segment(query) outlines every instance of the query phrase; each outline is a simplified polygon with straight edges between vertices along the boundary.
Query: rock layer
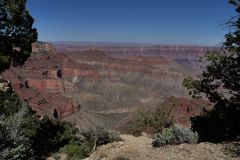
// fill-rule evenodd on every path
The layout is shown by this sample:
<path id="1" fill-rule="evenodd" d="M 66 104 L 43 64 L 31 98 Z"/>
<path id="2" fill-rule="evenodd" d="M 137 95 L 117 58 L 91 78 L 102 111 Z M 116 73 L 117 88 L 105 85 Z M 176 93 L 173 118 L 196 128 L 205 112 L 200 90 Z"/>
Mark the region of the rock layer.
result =
<path id="1" fill-rule="evenodd" d="M 92 127 L 102 125 L 110 128 L 117 127 L 133 115 L 141 106 L 151 106 L 161 102 L 171 96 L 179 97 L 179 103 L 177 108 L 171 113 L 176 117 L 176 121 L 185 125 L 189 125 L 189 117 L 200 113 L 200 110 L 193 107 L 198 104 L 194 101 L 189 101 L 186 91 L 181 86 L 182 80 L 187 76 L 194 75 L 200 71 L 199 64 L 197 60 L 204 52 L 211 48 L 207 47 L 181 46 L 152 46 L 146 45 L 142 46 L 124 45 L 114 45 L 60 44 L 54 45 L 57 47 L 56 51 L 52 45 L 45 43 L 37 43 L 33 45 L 33 54 L 22 67 L 12 68 L 4 73 L 5 79 L 10 80 L 14 89 L 21 98 L 30 104 L 30 106 L 40 114 L 44 115 L 53 116 L 54 109 L 58 112 L 58 117 L 76 123 L 78 127 L 83 128 Z"/>

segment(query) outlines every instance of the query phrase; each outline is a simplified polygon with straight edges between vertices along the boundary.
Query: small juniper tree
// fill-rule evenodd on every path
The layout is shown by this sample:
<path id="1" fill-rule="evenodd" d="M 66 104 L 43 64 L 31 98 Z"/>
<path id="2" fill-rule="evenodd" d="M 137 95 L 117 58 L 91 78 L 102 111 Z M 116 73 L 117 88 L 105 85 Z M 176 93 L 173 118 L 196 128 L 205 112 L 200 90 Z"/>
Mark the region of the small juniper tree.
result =
<path id="1" fill-rule="evenodd" d="M 201 140 L 206 141 L 212 141 L 216 142 L 226 140 L 236 140 L 240 135 L 240 67 L 240 0 L 230 0 L 229 2 L 236 7 L 237 15 L 230 20 L 227 24 L 230 30 L 228 34 L 225 35 L 225 42 L 223 43 L 221 51 L 217 51 L 211 52 L 206 55 L 206 59 L 208 62 L 206 68 L 201 75 L 197 80 L 190 78 L 184 80 L 183 85 L 188 89 L 190 94 L 195 98 L 201 98 L 204 94 L 214 105 L 214 109 L 210 111 L 205 111 L 203 115 L 192 118 L 192 126 L 194 130 L 198 132 Z"/>
<path id="2" fill-rule="evenodd" d="M 31 154 L 32 156 L 32 151 L 30 147 L 30 141 L 23 132 L 22 128 L 25 118 L 24 118 L 28 113 L 27 106 L 24 105 L 26 104 L 21 103 L 21 107 L 20 111 L 15 113 L 11 116 L 7 118 L 3 115 L 1 115 L 0 120 L 0 142 L 1 140 L 0 147 L 0 159 L 17 160 L 21 160 L 28 159 Z"/>

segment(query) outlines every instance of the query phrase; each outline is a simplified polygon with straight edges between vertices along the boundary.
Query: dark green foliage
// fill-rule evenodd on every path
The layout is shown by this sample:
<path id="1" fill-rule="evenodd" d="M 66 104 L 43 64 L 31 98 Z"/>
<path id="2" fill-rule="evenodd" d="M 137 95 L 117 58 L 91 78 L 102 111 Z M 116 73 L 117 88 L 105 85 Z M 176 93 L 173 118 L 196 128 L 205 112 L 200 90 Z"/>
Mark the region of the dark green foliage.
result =
<path id="1" fill-rule="evenodd" d="M 35 112 L 30 109 L 24 102 L 20 101 L 18 97 L 11 91 L 7 92 L 0 92 L 0 138 L 1 142 L 0 147 L 1 156 L 8 159 L 25 160 L 30 158 L 41 159 L 51 153 L 56 152 L 62 147 L 68 144 L 73 142 L 78 141 L 77 134 L 78 130 L 68 123 L 57 120 L 51 120 L 45 116 L 43 119 L 39 119 Z"/>
<path id="2" fill-rule="evenodd" d="M 91 151 L 91 147 L 89 146 L 85 146 L 87 147 L 86 149 L 83 145 L 75 144 L 72 143 L 72 144 L 65 145 L 64 147 L 60 149 L 60 152 L 64 153 L 68 155 L 69 159 L 74 160 L 84 159 L 84 158 L 88 156 L 88 155 Z"/>
<path id="3" fill-rule="evenodd" d="M 22 104 L 19 105 L 21 105 L 21 109 L 17 112 L 7 117 L 3 115 L 0 116 L 0 129 L 1 127 L 0 134 L 0 141 L 1 139 L 0 148 L 0 159 L 17 160 L 21 160 L 28 159 L 32 152 L 29 138 L 25 135 L 22 129 L 22 125 L 25 118 L 24 118 L 28 113 L 26 105 Z"/>
<path id="4" fill-rule="evenodd" d="M 162 103 L 157 105 L 157 107 L 153 108 L 147 107 L 141 108 L 138 110 L 136 118 L 131 121 L 128 125 L 127 129 L 131 131 L 128 131 L 133 134 L 135 136 L 140 136 L 143 131 L 147 128 L 149 127 L 153 129 L 155 133 L 156 132 L 161 130 L 165 127 L 169 126 L 172 122 L 172 120 L 170 116 L 172 110 L 175 106 L 175 99 L 176 98 L 172 97 L 166 101 Z"/>
<path id="5" fill-rule="evenodd" d="M 26 0 L 0 0 L 0 56 L 0 72 L 10 67 L 10 64 L 13 63 L 13 65 L 22 65 L 29 56 L 30 56 L 31 52 L 31 44 L 37 40 L 37 33 L 36 29 L 32 27 L 34 20 L 26 9 L 25 7 L 26 3 Z"/>
<path id="6" fill-rule="evenodd" d="M 41 118 L 28 106 L 23 102 L 10 90 L 6 92 L 0 92 L 0 159 L 18 160 L 33 159 L 44 159 L 45 156 L 48 156 L 52 153 L 60 152 L 68 154 L 69 158 L 74 159 L 81 159 L 86 157 L 99 146 L 105 144 L 121 140 L 119 132 L 110 131 L 100 128 L 94 130 L 90 130 L 79 133 L 77 129 L 72 125 L 66 122 L 61 121 L 56 119 L 52 120 L 46 117 Z"/>
<path id="7" fill-rule="evenodd" d="M 185 128 L 180 126 L 176 124 L 175 124 L 168 128 L 164 128 L 161 133 L 158 133 L 154 135 L 154 140 L 152 144 L 155 147 L 159 147 L 170 144 L 174 144 L 189 143 L 196 143 L 198 140 L 198 136 L 197 132 L 193 132 L 190 128 Z"/>
<path id="8" fill-rule="evenodd" d="M 236 6 L 237 15 L 230 20 L 227 24 L 230 29 L 229 33 L 225 35 L 226 41 L 223 43 L 222 50 L 209 53 L 205 56 L 208 63 L 205 70 L 197 81 L 191 78 L 183 80 L 183 85 L 188 89 L 190 94 L 195 98 L 201 98 L 204 94 L 207 99 L 214 104 L 214 109 L 210 111 L 205 111 L 203 115 L 192 118 L 192 124 L 193 129 L 199 133 L 200 140 L 205 141 L 218 142 L 232 140 L 238 140 L 240 133 L 240 124 L 239 126 L 240 118 L 240 51 L 240 0 L 231 0 L 230 3 Z"/>
<path id="9" fill-rule="evenodd" d="M 85 158 L 89 156 L 92 152 L 96 150 L 97 147 L 105 144 L 110 143 L 117 141 L 121 141 L 120 135 L 118 132 L 112 131 L 108 131 L 102 128 L 98 128 L 94 130 L 92 130 L 92 129 L 81 132 L 81 137 L 79 141 L 75 141 L 71 143 L 66 145 L 62 148 L 60 150 L 61 153 L 66 153 L 71 160 L 76 160 Z"/>
<path id="10" fill-rule="evenodd" d="M 65 145 L 64 147 L 60 149 L 60 152 L 63 153 L 67 154 L 70 159 L 74 160 L 81 159 L 85 158 L 89 156 L 93 150 L 95 141 L 95 135 L 93 131 L 91 130 L 87 131 L 85 131 L 81 133 L 82 137 L 80 141 L 77 144 L 76 142 Z"/>
<path id="11" fill-rule="evenodd" d="M 7 92 L 4 92 L 0 91 L 0 114 L 2 115 L 4 114 L 5 116 L 9 116 L 9 115 L 17 112 L 19 108 L 18 107 L 18 106 L 21 102 L 17 96 L 11 91 Z"/>
<path id="12" fill-rule="evenodd" d="M 239 142 L 237 143 L 226 144 L 224 148 L 224 153 L 231 156 L 232 157 L 240 157 L 240 143 Z"/>
<path id="13" fill-rule="evenodd" d="M 214 109 L 210 111 L 206 111 L 200 116 L 198 116 L 191 118 L 192 124 L 192 128 L 199 133 L 200 140 L 203 141 L 215 142 L 228 141 L 232 141 L 239 140 L 240 130 L 240 119 L 239 114 L 240 116 L 240 111 L 238 108 L 239 106 L 232 104 L 228 106 L 226 106 L 226 104 L 217 103 L 216 105 L 215 103 Z"/>
<path id="14" fill-rule="evenodd" d="M 56 152 L 63 146 L 70 143 L 71 142 L 77 140 L 76 134 L 77 130 L 71 125 L 65 122 L 62 122 L 58 120 L 50 120 L 49 118 L 45 117 L 40 121 L 38 122 L 38 126 L 35 131 L 35 134 L 30 138 L 33 142 L 33 144 L 34 154 L 38 156 L 47 155 L 50 153 L 52 153 Z"/>

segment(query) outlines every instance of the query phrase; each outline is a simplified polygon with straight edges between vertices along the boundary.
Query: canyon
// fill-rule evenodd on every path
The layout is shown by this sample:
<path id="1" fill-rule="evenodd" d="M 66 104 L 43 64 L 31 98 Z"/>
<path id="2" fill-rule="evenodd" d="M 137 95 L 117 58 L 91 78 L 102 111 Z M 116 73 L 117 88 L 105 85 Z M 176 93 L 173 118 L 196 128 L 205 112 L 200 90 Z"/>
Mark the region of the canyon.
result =
<path id="1" fill-rule="evenodd" d="M 189 76 L 195 76 L 201 72 L 200 66 L 205 65 L 198 61 L 207 51 L 215 49 L 212 47 L 190 46 L 180 46 L 129 44 L 114 44 L 62 42 L 56 42 L 52 44 L 42 42 L 33 44 L 33 51 L 32 55 L 23 66 L 13 67 L 6 71 L 3 75 L 5 79 L 11 82 L 14 90 L 22 100 L 26 101 L 38 114 L 61 119 L 74 123 L 77 127 L 81 129 L 99 126 L 104 126 L 107 128 L 117 128 L 128 122 L 137 112 L 141 108 L 153 108 L 162 103 L 174 95 L 176 102 L 171 114 L 176 122 L 186 126 L 190 126 L 189 117 L 200 114 L 203 108 L 209 107 L 209 104 L 203 100 L 193 100 L 188 94 L 181 84 L 183 79 Z"/>

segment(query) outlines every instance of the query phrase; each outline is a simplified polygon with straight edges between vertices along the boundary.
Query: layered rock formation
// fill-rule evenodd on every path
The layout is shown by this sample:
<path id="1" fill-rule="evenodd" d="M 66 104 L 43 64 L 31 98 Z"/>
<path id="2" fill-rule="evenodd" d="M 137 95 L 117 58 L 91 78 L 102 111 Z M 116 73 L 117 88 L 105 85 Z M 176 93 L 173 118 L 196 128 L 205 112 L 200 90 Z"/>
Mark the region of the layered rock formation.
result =
<path id="1" fill-rule="evenodd" d="M 60 118 L 67 116 L 75 112 L 79 111 L 81 105 L 71 98 L 71 96 L 65 95 L 67 90 L 71 90 L 73 86 L 64 79 L 72 79 L 72 76 L 77 75 L 82 71 L 83 71 L 82 75 L 86 77 L 97 78 L 99 77 L 98 73 L 91 69 L 91 67 L 74 63 L 68 58 L 64 55 L 56 55 L 55 50 L 52 45 L 43 43 L 40 44 L 33 44 L 33 49 L 34 53 L 26 62 L 24 66 L 16 68 L 12 68 L 4 73 L 4 78 L 11 81 L 13 88 L 21 98 L 30 104 L 30 106 L 40 114 L 47 115 L 52 117 L 54 109 L 57 111 L 59 119 Z M 62 77 L 59 77 L 58 72 L 61 71 Z"/>
<path id="2" fill-rule="evenodd" d="M 166 45 L 152 45 L 130 44 L 99 44 L 89 43 L 85 44 L 79 43 L 54 43 L 54 45 L 58 51 L 63 52 L 82 52 L 90 49 L 95 50 L 93 49 L 98 49 L 110 55 L 118 57 L 141 56 L 139 55 L 146 56 L 160 56 L 175 57 L 184 56 L 195 57 L 200 55 L 200 56 L 210 50 L 215 49 L 217 49 L 215 47 L 201 46 L 188 46 Z"/>
<path id="3" fill-rule="evenodd" d="M 55 110 L 57 113 L 57 118 L 63 118 L 76 124 L 80 128 L 85 128 L 103 125 L 110 128 L 117 127 L 132 116 L 140 107 L 144 106 L 148 107 L 162 102 L 170 96 L 175 96 L 180 98 L 178 106 L 172 113 L 176 118 L 176 121 L 185 125 L 189 125 L 189 116 L 201 113 L 198 109 L 194 109 L 197 103 L 194 101 L 189 101 L 186 91 L 181 86 L 182 79 L 187 76 L 195 74 L 200 71 L 197 59 L 207 50 L 213 48 L 205 47 L 167 46 L 151 46 L 145 45 L 141 46 L 137 45 L 112 45 L 60 44 L 56 45 L 57 52 L 52 45 L 45 43 L 37 43 L 33 45 L 33 54 L 22 67 L 12 68 L 4 73 L 4 77 L 12 82 L 13 88 L 21 98 L 30 104 L 30 106 L 40 114 L 52 117 Z"/>
<path id="4" fill-rule="evenodd" d="M 37 43 L 33 43 L 32 46 L 32 52 L 34 53 L 45 52 L 49 52 L 53 54 L 56 54 L 56 51 L 53 45 L 49 43 L 41 42 L 35 42 Z"/>

